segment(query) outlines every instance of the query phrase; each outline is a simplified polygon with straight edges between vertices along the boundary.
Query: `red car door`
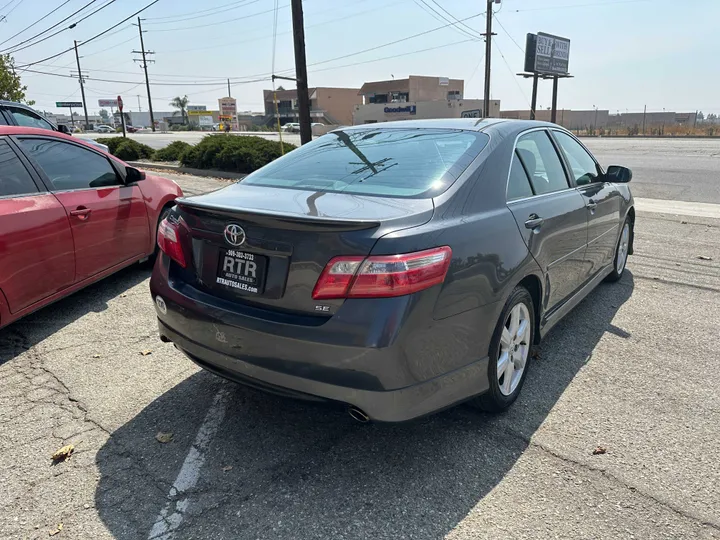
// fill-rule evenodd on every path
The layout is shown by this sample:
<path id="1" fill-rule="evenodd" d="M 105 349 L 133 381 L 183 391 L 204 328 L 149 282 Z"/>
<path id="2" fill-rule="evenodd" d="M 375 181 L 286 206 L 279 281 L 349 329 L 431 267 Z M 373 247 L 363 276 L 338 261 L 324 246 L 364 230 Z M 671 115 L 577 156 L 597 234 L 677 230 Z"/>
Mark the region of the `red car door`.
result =
<path id="1" fill-rule="evenodd" d="M 11 313 L 15 313 L 71 285 L 74 280 L 75 269 L 73 239 L 68 218 L 63 205 L 50 193 L 40 191 L 31 174 L 8 142 L 0 137 L 0 289 L 5 296 Z"/>
<path id="2" fill-rule="evenodd" d="M 146 256 L 150 248 L 150 232 L 146 208 L 141 191 L 137 185 L 124 185 L 121 177 L 105 155 L 80 145 L 59 139 L 20 136 L 17 141 L 46 177 L 46 182 L 68 213 L 75 245 L 76 281 L 85 279 L 116 265 Z"/>

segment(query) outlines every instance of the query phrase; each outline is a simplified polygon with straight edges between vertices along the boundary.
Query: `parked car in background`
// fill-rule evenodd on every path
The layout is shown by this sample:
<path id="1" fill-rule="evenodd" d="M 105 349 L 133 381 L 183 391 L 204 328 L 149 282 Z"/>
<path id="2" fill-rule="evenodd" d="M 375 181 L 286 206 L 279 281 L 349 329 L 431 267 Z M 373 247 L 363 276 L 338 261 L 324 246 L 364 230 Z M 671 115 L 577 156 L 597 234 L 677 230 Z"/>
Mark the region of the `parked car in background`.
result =
<path id="1" fill-rule="evenodd" d="M 5 126 L 22 126 L 49 130 L 64 133 L 70 135 L 70 128 L 64 125 L 57 125 L 51 122 L 35 110 L 26 105 L 19 103 L 0 100 L 0 127 Z M 109 148 L 105 145 L 92 140 L 86 139 L 86 142 L 97 147 L 106 152 Z M 79 127 L 77 132 L 82 133 Z"/>
<path id="2" fill-rule="evenodd" d="M 612 166 L 605 171 L 577 138 L 556 124 L 529 121 L 457 119 L 384 123 L 335 130 L 285 155 L 230 186 L 208 194 L 182 199 L 159 228 L 160 254 L 150 282 L 162 341 L 171 341 L 198 365 L 223 377 L 283 395 L 344 403 L 358 420 L 404 421 L 468 400 L 491 412 L 509 408 L 520 392 L 532 359 L 531 347 L 603 280 L 619 281 L 632 248 L 635 213 L 628 168 Z"/>
<path id="3" fill-rule="evenodd" d="M 299 133 L 300 131 L 300 124 L 298 123 L 286 123 L 280 128 L 284 131 L 294 133 Z"/>
<path id="4" fill-rule="evenodd" d="M 94 127 L 94 131 L 101 133 L 115 133 L 115 128 L 108 125 L 97 125 Z"/>
<path id="5" fill-rule="evenodd" d="M 157 227 L 182 192 L 175 182 L 160 177 L 150 176 L 101 151 L 84 140 L 43 129 L 0 126 L 0 328 L 23 316 L 129 265 L 154 255 Z"/>

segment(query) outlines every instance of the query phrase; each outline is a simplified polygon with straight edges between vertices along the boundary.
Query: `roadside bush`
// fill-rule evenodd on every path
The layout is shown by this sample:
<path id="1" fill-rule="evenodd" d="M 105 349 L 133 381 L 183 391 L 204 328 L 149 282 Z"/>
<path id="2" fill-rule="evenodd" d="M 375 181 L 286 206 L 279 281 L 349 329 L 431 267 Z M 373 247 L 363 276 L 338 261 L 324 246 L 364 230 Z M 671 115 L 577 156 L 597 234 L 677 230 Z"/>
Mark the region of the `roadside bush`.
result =
<path id="1" fill-rule="evenodd" d="M 121 137 L 99 138 L 99 142 L 107 145 L 110 153 L 123 160 L 152 159 L 155 151 L 150 147 L 128 138 Z M 127 146 L 123 151 L 124 156 L 136 155 L 136 157 L 124 157 L 119 154 L 118 153 L 120 146 Z"/>
<path id="2" fill-rule="evenodd" d="M 181 154 L 191 148 L 191 145 L 183 141 L 174 141 L 169 145 L 155 152 L 153 160 L 158 161 L 179 161 Z"/>
<path id="3" fill-rule="evenodd" d="M 203 169 L 215 169 L 232 172 L 249 173 L 258 169 L 282 155 L 280 143 L 276 141 L 271 141 L 260 137 L 244 136 L 210 135 L 204 138 L 196 145 L 186 150 L 180 157 L 182 164 L 187 167 Z M 293 144 L 284 143 L 284 149 L 286 153 L 296 148 Z"/>
<path id="4" fill-rule="evenodd" d="M 132 161 L 140 159 L 139 153 L 137 148 L 127 140 L 118 145 L 113 155 L 125 161 Z"/>

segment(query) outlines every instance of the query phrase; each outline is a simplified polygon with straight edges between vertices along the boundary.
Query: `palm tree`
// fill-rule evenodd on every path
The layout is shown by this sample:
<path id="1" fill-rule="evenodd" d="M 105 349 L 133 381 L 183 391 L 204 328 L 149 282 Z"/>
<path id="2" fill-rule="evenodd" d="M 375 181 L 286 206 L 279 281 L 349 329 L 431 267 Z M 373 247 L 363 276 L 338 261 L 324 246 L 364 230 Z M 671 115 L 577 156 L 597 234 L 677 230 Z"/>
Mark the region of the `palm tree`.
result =
<path id="1" fill-rule="evenodd" d="M 175 97 L 170 103 L 171 106 L 180 110 L 174 112 L 173 115 L 180 113 L 182 117 L 184 124 L 187 124 L 187 111 L 186 109 L 189 102 L 187 95 L 183 97 Z"/>

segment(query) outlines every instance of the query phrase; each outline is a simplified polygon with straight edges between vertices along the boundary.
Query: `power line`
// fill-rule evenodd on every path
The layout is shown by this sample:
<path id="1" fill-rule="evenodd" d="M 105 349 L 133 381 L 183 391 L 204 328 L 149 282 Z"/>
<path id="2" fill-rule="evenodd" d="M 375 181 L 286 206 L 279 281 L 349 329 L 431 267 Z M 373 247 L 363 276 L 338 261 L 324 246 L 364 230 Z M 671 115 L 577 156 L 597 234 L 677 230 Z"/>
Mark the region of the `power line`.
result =
<path id="1" fill-rule="evenodd" d="M 562 5 L 546 6 L 538 8 L 517 9 L 510 11 L 513 13 L 527 12 L 560 9 L 578 8 L 587 7 L 605 6 L 619 4 L 624 4 L 644 2 L 648 2 L 652 0 L 617 0 L 609 2 L 599 2 L 583 4 L 569 5 Z"/>
<path id="2" fill-rule="evenodd" d="M 152 2 L 116 24 L 90 38 L 82 42 L 79 46 L 83 46 L 105 34 L 136 16 L 158 2 L 160 0 L 153 0 Z M 37 61 L 19 66 L 20 67 L 27 67 L 44 62 L 48 60 L 62 55 L 74 49 L 72 47 L 56 54 Z"/>
<path id="3" fill-rule="evenodd" d="M 468 27 L 469 31 L 461 27 L 461 25 L 468 26 L 458 20 L 453 21 L 454 17 L 452 19 L 445 16 L 434 8 L 424 0 L 414 0 L 416 4 L 438 21 L 443 22 L 450 23 L 454 29 L 466 36 L 471 38 L 480 39 L 480 36 L 475 31 Z"/>
<path id="4" fill-rule="evenodd" d="M 500 21 L 494 14 L 493 16 L 501 28 L 516 46 L 524 55 L 525 51 L 517 42 L 513 37 L 505 28 Z"/>
<path id="5" fill-rule="evenodd" d="M 59 30 L 56 32 L 34 42 L 19 48 L 15 48 L 10 52 L 14 54 L 20 51 L 36 45 L 49 39 L 63 32 L 76 27 L 79 23 L 94 15 L 103 9 L 107 7 L 113 3 L 118 0 L 109 0 L 107 3 L 101 6 L 93 12 L 74 22 L 67 27 Z"/>
<path id="6" fill-rule="evenodd" d="M 184 13 L 170 16 L 158 17 L 149 17 L 144 20 L 150 21 L 161 20 L 174 19 L 178 17 L 184 17 L 188 15 L 193 15 L 208 12 L 234 5 L 238 5 L 243 3 L 248 0 L 240 0 L 238 1 L 229 3 L 202 10 L 191 12 Z"/>
<path id="7" fill-rule="evenodd" d="M 25 1 L 23 0 L 19 0 L 19 1 L 7 14 L 0 17 L 0 21 L 5 20 L 7 20 L 7 17 L 18 7 Z"/>
<path id="8" fill-rule="evenodd" d="M 243 1 L 238 3 L 240 4 L 233 7 L 209 13 L 168 21 L 149 23 L 150 24 L 155 25 L 172 24 L 195 19 L 202 18 L 230 11 L 256 3 L 261 0 L 241 0 Z"/>
<path id="9" fill-rule="evenodd" d="M 193 25 L 166 29 L 162 29 L 152 30 L 154 32 L 160 32 L 179 31 L 191 29 L 193 30 L 206 27 L 213 26 L 218 26 L 218 25 L 254 17 L 260 15 L 270 13 L 274 11 L 274 9 L 270 9 L 265 11 L 259 12 L 253 14 L 235 18 L 206 24 L 202 25 Z M 289 7 L 289 4 L 279 7 L 281 8 L 285 8 Z"/>
<path id="10" fill-rule="evenodd" d="M 512 78 L 526 102 L 527 102 L 530 109 L 532 106 L 524 91 L 520 85 L 512 69 L 501 50 L 496 41 L 495 43 L 495 47 L 500 54 Z"/>
<path id="11" fill-rule="evenodd" d="M 0 41 L 0 45 L 1 45 L 14 38 L 31 28 L 57 11 L 63 7 L 67 4 L 73 0 L 66 0 L 61 4 L 52 10 L 42 17 L 31 24 L 10 37 L 1 42 Z"/>
<path id="12" fill-rule="evenodd" d="M 54 29 L 54 28 L 70 19 L 77 14 L 81 12 L 94 3 L 99 0 L 91 0 L 89 2 L 73 13 L 57 23 L 51 26 L 29 38 L 25 39 L 25 40 L 4 49 L 0 52 L 4 52 L 17 47 L 35 39 L 36 38 Z"/>
<path id="13" fill-rule="evenodd" d="M 440 5 L 436 0 L 429 0 L 434 4 L 440 9 L 444 12 L 453 20 L 459 23 L 469 31 L 479 37 L 482 35 L 474 29 L 468 25 L 459 20 L 447 10 Z"/>

